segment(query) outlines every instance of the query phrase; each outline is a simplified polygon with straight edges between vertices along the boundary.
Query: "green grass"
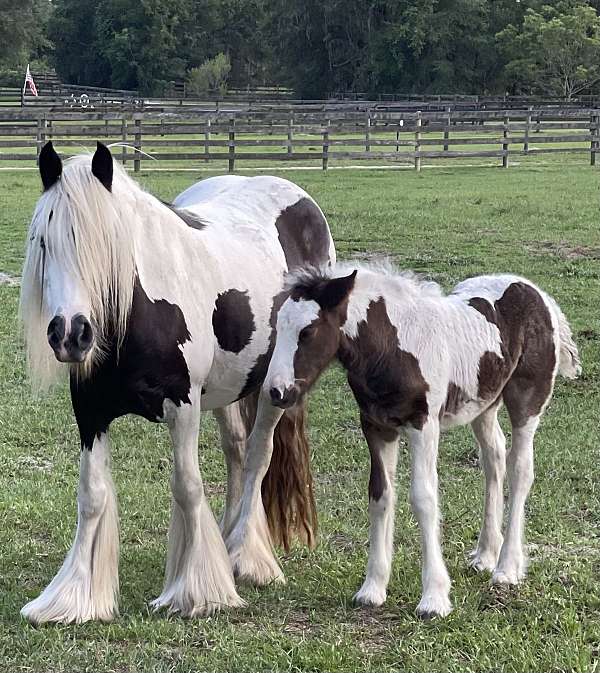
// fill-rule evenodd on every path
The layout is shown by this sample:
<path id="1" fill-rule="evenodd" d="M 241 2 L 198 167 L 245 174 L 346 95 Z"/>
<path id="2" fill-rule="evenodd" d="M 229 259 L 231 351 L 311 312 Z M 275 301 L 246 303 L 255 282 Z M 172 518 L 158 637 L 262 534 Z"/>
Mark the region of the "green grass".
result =
<path id="1" fill-rule="evenodd" d="M 423 272 L 449 287 L 462 278 L 477 273 L 507 271 L 527 275 L 554 295 L 572 323 L 582 356 L 585 374 L 578 382 L 559 382 L 536 439 L 536 479 L 527 508 L 527 531 L 531 560 L 529 575 L 522 587 L 507 591 L 491 590 L 488 576 L 478 576 L 467 569 L 465 553 L 474 546 L 481 517 L 482 481 L 473 440 L 465 427 L 443 437 L 439 469 L 444 521 L 444 551 L 453 583 L 454 613 L 446 619 L 422 623 L 414 614 L 420 591 L 418 530 L 407 506 L 408 456 L 404 445 L 400 459 L 395 557 L 387 604 L 379 609 L 355 608 L 350 599 L 362 580 L 366 562 L 368 453 L 359 429 L 357 411 L 338 368 L 329 371 L 311 396 L 311 432 L 321 529 L 319 546 L 313 553 L 299 547 L 281 557 L 288 585 L 260 590 L 241 588 L 249 607 L 204 620 L 187 621 L 148 613 L 147 603 L 161 591 L 168 525 L 170 448 L 165 429 L 130 417 L 113 424 L 114 473 L 119 495 L 122 526 L 121 617 L 111 624 L 34 628 L 20 619 L 19 608 L 47 584 L 61 564 L 75 528 L 78 438 L 66 391 L 42 400 L 32 400 L 26 386 L 16 320 L 18 288 L 0 284 L 0 377 L 3 383 L 0 419 L 0 668 L 11 671 L 238 670 L 339 671 L 600 670 L 600 425 L 600 245 L 597 172 L 587 166 L 499 169 L 481 168 L 411 172 L 359 171 L 285 173 L 317 198 L 330 221 L 340 256 L 347 258 L 389 253 L 399 266 Z M 39 191 L 37 175 L 27 173 L 2 173 L 0 189 L 0 272 L 19 274 L 26 227 Z M 214 509 L 222 508 L 224 469 L 214 422 L 206 416 L 200 443 L 202 469 Z M 141 173 L 141 183 L 163 198 L 171 198 L 197 178 L 194 174 Z"/>

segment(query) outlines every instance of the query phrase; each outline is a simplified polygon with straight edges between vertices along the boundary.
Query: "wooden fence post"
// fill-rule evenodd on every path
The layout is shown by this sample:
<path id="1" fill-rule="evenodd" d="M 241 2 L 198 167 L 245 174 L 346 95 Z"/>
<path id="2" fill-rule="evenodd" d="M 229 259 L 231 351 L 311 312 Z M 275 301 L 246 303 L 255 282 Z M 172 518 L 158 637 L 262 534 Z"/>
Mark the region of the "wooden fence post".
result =
<path id="1" fill-rule="evenodd" d="M 322 156 L 322 169 L 327 171 L 328 167 L 328 163 L 329 141 L 329 132 L 330 120 L 327 120 L 326 125 L 323 130 Z"/>
<path id="2" fill-rule="evenodd" d="M 596 159 L 596 152 L 598 148 L 598 124 L 599 118 L 596 111 L 592 111 L 590 115 L 590 134 L 591 138 L 590 145 L 590 165 L 595 167 Z"/>
<path id="3" fill-rule="evenodd" d="M 528 114 L 526 118 L 525 139 L 524 146 L 524 150 L 525 154 L 529 154 L 529 139 L 531 123 L 532 115 L 531 116 L 532 109 L 531 105 L 528 109 Z"/>
<path id="4" fill-rule="evenodd" d="M 291 156 L 293 152 L 293 133 L 294 115 L 293 111 L 290 110 L 288 120 L 287 143 L 287 152 L 288 156 Z"/>
<path id="5" fill-rule="evenodd" d="M 446 127 L 443 136 L 444 140 L 448 140 L 450 136 L 451 114 L 451 107 L 448 106 L 446 109 Z M 445 142 L 443 146 L 443 151 L 447 152 L 449 149 L 449 144 Z"/>
<path id="6" fill-rule="evenodd" d="M 509 123 L 509 117 L 505 116 L 503 121 L 504 123 L 502 149 L 503 153 L 502 158 L 502 167 L 507 168 L 509 164 L 509 159 L 508 155 L 509 149 L 509 131 L 508 127 Z"/>
<path id="7" fill-rule="evenodd" d="M 229 149 L 228 172 L 233 173 L 235 169 L 235 118 L 230 118 L 229 135 L 229 141 L 228 145 Z"/>
<path id="8" fill-rule="evenodd" d="M 127 144 L 127 120 L 125 116 L 121 119 L 121 139 L 122 143 Z M 126 164 L 126 160 L 127 148 L 123 145 L 122 150 L 121 162 L 124 167 Z"/>
<path id="9" fill-rule="evenodd" d="M 210 148 L 211 126 L 211 122 L 210 118 L 208 118 L 205 125 L 205 130 L 204 134 L 205 142 L 204 141 L 205 149 L 205 157 L 204 161 L 209 163 L 210 155 Z"/>
<path id="10" fill-rule="evenodd" d="M 134 146 L 136 149 L 134 159 L 134 172 L 137 173 L 140 171 L 140 167 L 141 157 L 139 150 L 141 150 L 142 144 L 141 124 L 141 120 L 139 117 L 134 120 Z"/>
<path id="11" fill-rule="evenodd" d="M 37 121 L 36 136 L 36 155 L 38 158 L 42 148 L 45 143 L 46 137 L 46 120 L 45 116 L 41 117 L 38 117 Z"/>
<path id="12" fill-rule="evenodd" d="M 370 132 L 371 122 L 370 111 L 368 108 L 365 113 L 365 152 L 371 152 L 370 137 Z"/>
<path id="13" fill-rule="evenodd" d="M 420 155 L 421 143 L 421 128 L 422 124 L 421 113 L 422 112 L 418 111 L 416 121 L 415 139 L 414 158 L 414 166 L 416 171 L 420 173 L 421 167 L 421 159 Z"/>

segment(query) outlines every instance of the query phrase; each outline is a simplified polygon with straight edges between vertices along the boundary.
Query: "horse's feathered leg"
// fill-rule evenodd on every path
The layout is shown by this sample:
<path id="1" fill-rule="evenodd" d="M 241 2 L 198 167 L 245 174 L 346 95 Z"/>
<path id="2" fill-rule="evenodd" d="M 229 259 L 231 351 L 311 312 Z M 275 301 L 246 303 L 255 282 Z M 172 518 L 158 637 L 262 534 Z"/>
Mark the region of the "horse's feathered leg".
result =
<path id="1" fill-rule="evenodd" d="M 248 440 L 244 470 L 244 487 L 238 515 L 234 526 L 226 541 L 234 573 L 240 580 L 259 585 L 263 585 L 275 581 L 284 582 L 284 577 L 275 556 L 261 495 L 261 484 L 269 466 L 273 449 L 273 433 L 283 411 L 273 406 L 261 391 L 255 424 Z"/>
<path id="2" fill-rule="evenodd" d="M 170 611 L 188 617 L 208 615 L 225 607 L 243 606 L 244 602 L 237 593 L 228 556 L 220 531 L 205 495 L 198 462 L 198 437 L 200 417 L 199 391 L 195 388 L 191 394 L 192 403 L 174 408 L 168 422 L 174 449 L 174 469 L 171 482 L 173 499 L 166 572 L 163 593 L 152 603 L 155 609 L 165 607 Z"/>
<path id="3" fill-rule="evenodd" d="M 239 401 L 234 403 L 213 412 L 219 426 L 221 438 L 221 443 L 227 466 L 227 489 L 225 507 L 220 525 L 222 533 L 225 537 L 229 533 L 233 524 L 233 519 L 241 500 L 243 486 L 242 482 L 244 458 L 247 435 L 246 425 L 241 411 Z"/>
<path id="4" fill-rule="evenodd" d="M 118 565 L 119 541 L 117 503 L 110 471 L 109 444 L 107 432 L 95 436 L 91 450 L 83 446 L 81 454 L 79 487 L 78 492 L 78 524 L 74 543 L 57 575 L 39 597 L 29 603 L 21 610 L 21 614 L 34 623 L 52 622 L 77 623 L 93 620 L 109 621 L 118 614 Z"/>

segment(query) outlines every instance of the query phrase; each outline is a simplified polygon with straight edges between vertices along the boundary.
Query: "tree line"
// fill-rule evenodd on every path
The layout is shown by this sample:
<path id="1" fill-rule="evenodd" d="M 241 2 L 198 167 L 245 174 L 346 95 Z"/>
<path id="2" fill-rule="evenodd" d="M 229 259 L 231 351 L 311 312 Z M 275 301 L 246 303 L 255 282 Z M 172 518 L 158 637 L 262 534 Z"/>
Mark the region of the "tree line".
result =
<path id="1" fill-rule="evenodd" d="M 600 0 L 168 0 L 0 0 L 0 83 L 20 83 L 26 62 L 31 62 L 34 71 L 52 67 L 68 83 L 141 90 L 145 94 L 166 94 L 174 83 L 187 79 L 190 85 L 223 94 L 227 83 L 242 88 L 276 84 L 291 87 L 300 98 L 321 98 L 334 91 L 359 91 L 374 95 L 393 92 L 416 93 L 537 94 L 570 96 L 597 89 L 600 81 Z"/>

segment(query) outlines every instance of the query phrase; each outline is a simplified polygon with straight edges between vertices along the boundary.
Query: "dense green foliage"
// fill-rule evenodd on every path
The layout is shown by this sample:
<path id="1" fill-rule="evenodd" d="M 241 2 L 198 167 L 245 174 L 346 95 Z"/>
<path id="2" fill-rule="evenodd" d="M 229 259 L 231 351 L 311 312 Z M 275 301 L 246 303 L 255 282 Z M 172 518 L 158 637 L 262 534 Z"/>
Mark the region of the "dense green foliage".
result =
<path id="1" fill-rule="evenodd" d="M 599 77 L 600 23 L 597 12 L 600 0 L 169 0 L 26 0 L 16 3 L 0 0 L 3 20 L 0 29 L 0 67 L 44 58 L 66 82 L 139 89 L 145 93 L 162 93 L 217 54 L 224 53 L 231 59 L 231 83 L 241 87 L 274 83 L 292 86 L 300 97 L 321 97 L 333 91 L 479 93 L 542 93 L 569 96 L 596 86 Z"/>

